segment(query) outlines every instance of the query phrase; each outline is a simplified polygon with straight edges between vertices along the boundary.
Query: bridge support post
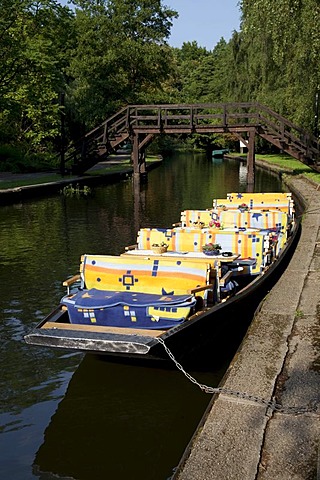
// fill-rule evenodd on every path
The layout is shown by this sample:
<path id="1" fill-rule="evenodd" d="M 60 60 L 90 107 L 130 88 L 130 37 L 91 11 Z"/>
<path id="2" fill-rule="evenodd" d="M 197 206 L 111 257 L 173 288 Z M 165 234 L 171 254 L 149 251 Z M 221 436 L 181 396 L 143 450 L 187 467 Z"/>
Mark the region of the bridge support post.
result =
<path id="1" fill-rule="evenodd" d="M 139 158 L 140 174 L 142 175 L 146 174 L 146 155 L 145 150 L 146 149 L 142 148 L 139 153 Z"/>
<path id="2" fill-rule="evenodd" d="M 139 134 L 133 134 L 132 139 L 132 151 L 131 158 L 133 166 L 133 172 L 134 178 L 138 178 L 146 174 L 146 166 L 145 157 L 146 159 L 144 141 L 140 142 Z"/>
<path id="3" fill-rule="evenodd" d="M 132 149 L 131 158 L 133 166 L 133 173 L 134 177 L 138 176 L 140 175 L 139 166 L 139 135 L 137 134 L 133 134 L 132 139 Z"/>
<path id="4" fill-rule="evenodd" d="M 248 192 L 252 192 L 254 188 L 255 174 L 255 133 L 256 135 L 255 129 L 250 129 L 249 134 L 248 148 L 247 159 L 247 188 Z"/>

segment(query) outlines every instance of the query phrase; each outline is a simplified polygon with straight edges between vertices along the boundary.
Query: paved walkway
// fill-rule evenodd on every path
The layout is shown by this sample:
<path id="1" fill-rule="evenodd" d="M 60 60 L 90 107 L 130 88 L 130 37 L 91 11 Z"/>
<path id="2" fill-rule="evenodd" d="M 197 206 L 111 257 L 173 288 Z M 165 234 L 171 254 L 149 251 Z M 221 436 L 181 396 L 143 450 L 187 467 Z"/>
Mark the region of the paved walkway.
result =
<path id="1" fill-rule="evenodd" d="M 40 180 L 50 175 L 54 176 L 56 172 L 45 172 L 23 173 L 0 172 L 0 190 L 1 188 L 1 182 L 6 182 L 21 181 L 38 179 Z M 116 165 L 126 164 L 130 156 L 126 154 L 124 155 L 115 155 L 111 156 L 106 160 L 98 163 L 86 172 L 90 173 L 90 172 L 94 171 L 98 171 Z M 76 178 L 76 176 L 71 176 L 70 178 Z M 66 175 L 66 180 L 70 177 Z M 59 177 L 60 180 L 60 174 Z"/>
<path id="2" fill-rule="evenodd" d="M 108 182 L 117 181 L 125 178 L 132 173 L 132 166 L 128 164 L 129 155 L 128 154 L 110 156 L 107 160 L 100 162 L 86 172 L 83 176 L 71 175 L 67 175 L 63 177 L 53 172 L 21 173 L 17 174 L 8 172 L 0 172 L 0 205 L 5 205 L 20 202 L 26 198 L 30 198 L 57 193 L 65 186 L 72 184 L 88 185 L 90 186 Z M 9 189 L 4 182 L 23 182 L 23 186 L 10 187 Z M 122 168 L 116 172 L 112 167 L 119 164 Z M 87 175 L 91 172 L 95 172 L 95 175 Z M 151 169 L 152 164 L 146 166 Z M 153 166 L 157 163 L 153 161 Z M 26 182 L 30 179 L 30 183 Z M 51 180 L 47 181 L 48 177 Z M 159 156 L 159 163 L 161 159 Z"/>
<path id="3" fill-rule="evenodd" d="M 320 436 L 320 274 L 320 191 L 304 179 L 291 177 L 289 187 L 303 196 L 307 205 L 306 213 L 303 218 L 301 238 L 289 266 L 264 301 L 261 309 L 256 315 L 241 346 L 230 367 L 221 386 L 241 392 L 246 392 L 263 399 L 275 399 L 285 407 L 307 407 L 307 412 L 300 408 L 295 412 L 276 412 L 259 403 L 222 394 L 214 396 L 203 422 L 195 434 L 174 478 L 182 480 L 320 480 L 319 440 Z"/>
<path id="4" fill-rule="evenodd" d="M 52 173 L 45 172 L 27 173 L 18 173 L 4 172 L 0 172 L 0 189 L 2 188 L 1 186 L 1 182 L 11 182 L 28 180 L 41 179 L 48 176 L 49 175 L 54 175 L 53 171 Z"/>

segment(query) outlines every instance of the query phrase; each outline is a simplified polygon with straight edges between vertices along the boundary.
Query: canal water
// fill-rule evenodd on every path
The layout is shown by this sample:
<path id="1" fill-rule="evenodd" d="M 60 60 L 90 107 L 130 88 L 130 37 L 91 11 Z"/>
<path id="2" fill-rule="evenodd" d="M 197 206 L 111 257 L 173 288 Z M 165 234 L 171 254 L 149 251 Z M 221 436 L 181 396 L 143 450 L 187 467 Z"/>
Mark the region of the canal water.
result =
<path id="1" fill-rule="evenodd" d="M 148 175 L 148 182 L 142 186 L 139 195 L 135 195 L 131 178 L 116 184 L 95 188 L 91 196 L 81 198 L 59 195 L 0 208 L 0 277 L 1 285 L 0 308 L 1 315 L 0 330 L 0 478 L 9 480 L 56 479 L 98 480 L 102 479 L 133 480 L 164 480 L 170 477 L 204 412 L 211 396 L 204 393 L 175 368 L 168 369 L 152 366 L 139 366 L 113 363 L 95 356 L 28 346 L 22 337 L 46 315 L 65 293 L 62 281 L 77 272 L 81 253 L 120 254 L 126 245 L 135 244 L 137 228 L 149 226 L 168 227 L 179 219 L 183 209 L 211 207 L 213 197 L 222 197 L 231 191 L 245 191 L 245 167 L 234 160 L 208 160 L 202 155 L 179 155 L 166 160 Z M 209 359 L 190 372 L 200 382 L 216 387 L 224 373 L 233 352 L 229 351 L 213 362 Z M 277 179 L 258 169 L 255 191 L 281 191 L 281 185 Z"/>

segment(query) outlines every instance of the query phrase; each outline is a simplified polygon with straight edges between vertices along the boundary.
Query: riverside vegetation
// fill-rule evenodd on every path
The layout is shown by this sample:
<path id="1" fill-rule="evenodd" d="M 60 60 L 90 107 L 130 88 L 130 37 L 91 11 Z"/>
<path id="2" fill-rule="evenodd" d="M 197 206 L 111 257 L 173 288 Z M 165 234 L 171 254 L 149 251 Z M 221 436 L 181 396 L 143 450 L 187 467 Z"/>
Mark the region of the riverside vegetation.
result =
<path id="1" fill-rule="evenodd" d="M 239 5 L 241 16 L 240 30 L 233 32 L 229 42 L 222 38 L 210 51 L 195 42 L 184 42 L 181 48 L 170 47 L 168 43 L 172 26 L 179 13 L 168 7 L 160 0 L 138 0 L 132 3 L 125 0 L 74 0 L 64 7 L 56 0 L 2 0 L 0 7 L 0 43 L 1 53 L 0 98 L 0 171 L 23 172 L 45 171 L 59 168 L 59 149 L 64 148 L 128 103 L 211 103 L 237 101 L 257 101 L 266 105 L 309 132 L 318 135 L 320 74 L 318 53 L 320 49 L 320 5 L 318 0 L 283 1 L 263 0 L 240 0 Z M 170 151 L 183 143 L 191 149 L 229 148 L 234 151 L 237 139 L 231 135 L 195 135 L 178 137 L 166 136 L 156 139 L 149 148 L 158 153 Z M 270 147 L 260 140 L 257 148 L 267 152 Z"/>

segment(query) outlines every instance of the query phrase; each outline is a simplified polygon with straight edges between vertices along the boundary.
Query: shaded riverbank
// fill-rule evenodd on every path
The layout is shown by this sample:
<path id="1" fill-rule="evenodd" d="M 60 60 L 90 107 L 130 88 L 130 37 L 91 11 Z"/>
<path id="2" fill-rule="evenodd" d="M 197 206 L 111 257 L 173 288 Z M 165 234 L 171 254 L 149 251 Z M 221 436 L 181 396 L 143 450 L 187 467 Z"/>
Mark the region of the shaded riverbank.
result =
<path id="1" fill-rule="evenodd" d="M 129 157 L 126 155 L 119 155 L 98 164 L 88 171 L 88 173 L 82 176 L 71 176 L 61 177 L 61 175 L 51 173 L 30 173 L 22 174 L 0 173 L 0 205 L 8 205 L 28 199 L 33 198 L 56 194 L 62 189 L 67 186 L 84 186 L 95 187 L 103 184 L 106 185 L 124 180 L 130 177 L 133 173 L 133 167 L 129 165 L 128 161 Z M 160 165 L 163 157 L 159 156 L 159 158 L 151 161 L 147 161 L 146 165 L 147 173 Z M 21 182 L 20 186 L 6 188 L 6 184 Z M 50 180 L 45 180 L 50 177 Z"/>

